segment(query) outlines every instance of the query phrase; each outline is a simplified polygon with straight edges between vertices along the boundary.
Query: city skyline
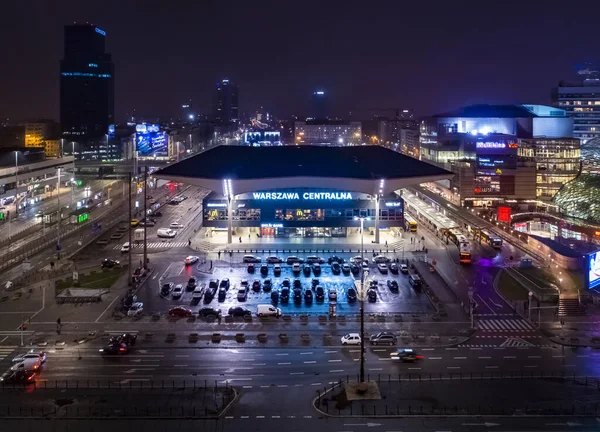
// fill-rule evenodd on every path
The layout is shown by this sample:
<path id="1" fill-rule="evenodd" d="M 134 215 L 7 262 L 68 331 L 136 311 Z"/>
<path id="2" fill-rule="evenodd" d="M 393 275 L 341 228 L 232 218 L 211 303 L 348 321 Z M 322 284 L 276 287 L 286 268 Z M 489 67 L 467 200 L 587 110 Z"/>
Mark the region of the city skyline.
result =
<path id="1" fill-rule="evenodd" d="M 523 4 L 511 2 L 498 6 L 476 7 L 474 1 L 453 7 L 441 5 L 433 13 L 417 5 L 403 7 L 389 3 L 378 8 L 364 7 L 361 2 L 345 2 L 343 7 L 305 3 L 301 9 L 275 3 L 256 7 L 240 4 L 233 9 L 213 4 L 195 5 L 191 2 L 167 7 L 148 7 L 141 12 L 131 3 L 104 2 L 100 7 L 68 1 L 59 10 L 36 0 L 24 3 L 11 5 L 6 16 L 22 16 L 27 9 L 28 21 L 7 22 L 2 29 L 7 68 L 1 89 L 0 115 L 16 119 L 47 118 L 59 119 L 59 90 L 57 78 L 63 43 L 63 25 L 88 22 L 96 24 L 107 32 L 107 50 L 112 53 L 116 71 L 115 90 L 116 122 L 134 113 L 149 117 L 178 117 L 182 103 L 192 98 L 197 113 L 210 113 L 215 83 L 226 77 L 237 83 L 243 92 L 239 111 L 249 113 L 261 106 L 283 117 L 308 114 L 312 94 L 317 89 L 328 92 L 332 115 L 370 117 L 374 109 L 393 107 L 411 107 L 421 116 L 475 103 L 551 103 L 551 90 L 559 81 L 576 78 L 575 69 L 594 54 L 592 13 L 583 15 L 574 7 L 542 8 L 540 2 Z M 226 15 L 226 20 L 209 19 Z M 256 26 L 257 21 L 270 24 Z"/>

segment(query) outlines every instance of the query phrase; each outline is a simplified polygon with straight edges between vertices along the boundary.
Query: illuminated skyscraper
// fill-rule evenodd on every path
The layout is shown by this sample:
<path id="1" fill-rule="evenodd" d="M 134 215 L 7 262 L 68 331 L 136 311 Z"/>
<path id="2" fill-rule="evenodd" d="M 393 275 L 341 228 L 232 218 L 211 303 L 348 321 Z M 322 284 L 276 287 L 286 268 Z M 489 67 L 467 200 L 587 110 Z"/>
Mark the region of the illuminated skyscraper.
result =
<path id="1" fill-rule="evenodd" d="M 216 125 L 225 127 L 232 126 L 237 126 L 239 122 L 239 113 L 238 86 L 230 82 L 230 79 L 224 79 L 217 83 L 214 105 L 214 117 Z"/>
<path id="2" fill-rule="evenodd" d="M 327 119 L 329 114 L 328 111 L 328 102 L 326 93 L 322 90 L 318 90 L 313 93 L 311 101 L 311 112 L 309 113 L 309 117 L 319 120 Z"/>
<path id="3" fill-rule="evenodd" d="M 63 137 L 80 142 L 96 138 L 103 138 L 108 132 L 108 124 L 114 124 L 114 66 L 110 54 L 105 52 L 106 33 L 98 27 L 88 24 L 65 25 L 64 58 L 60 64 L 60 120 Z"/>

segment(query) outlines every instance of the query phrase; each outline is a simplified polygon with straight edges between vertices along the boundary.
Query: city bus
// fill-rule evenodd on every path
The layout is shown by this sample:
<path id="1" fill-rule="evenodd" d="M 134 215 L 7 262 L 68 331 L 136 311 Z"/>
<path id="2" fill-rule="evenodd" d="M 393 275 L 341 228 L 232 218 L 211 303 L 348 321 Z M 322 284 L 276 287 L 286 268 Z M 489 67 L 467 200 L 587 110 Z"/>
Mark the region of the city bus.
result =
<path id="1" fill-rule="evenodd" d="M 481 240 L 487 243 L 491 246 L 496 249 L 500 249 L 502 246 L 503 242 L 502 238 L 499 237 L 490 233 L 490 232 L 486 230 L 482 230 L 480 231 L 479 232 L 479 236 Z"/>
<path id="2" fill-rule="evenodd" d="M 449 240 L 456 244 L 459 249 L 459 259 L 461 263 L 471 263 L 471 250 L 470 243 L 460 230 L 453 228 L 446 231 L 446 235 Z"/>
<path id="3" fill-rule="evenodd" d="M 406 231 L 415 232 L 417 231 L 417 223 L 415 219 L 412 216 L 405 212 L 404 214 L 404 218 L 405 226 Z"/>

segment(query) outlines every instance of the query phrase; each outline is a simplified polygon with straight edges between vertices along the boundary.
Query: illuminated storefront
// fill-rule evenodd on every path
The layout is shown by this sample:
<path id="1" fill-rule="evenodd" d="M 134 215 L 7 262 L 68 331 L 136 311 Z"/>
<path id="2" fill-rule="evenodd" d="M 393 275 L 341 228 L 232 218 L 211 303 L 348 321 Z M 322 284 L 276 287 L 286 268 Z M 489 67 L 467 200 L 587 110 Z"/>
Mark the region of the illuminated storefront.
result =
<path id="1" fill-rule="evenodd" d="M 368 194 L 345 191 L 312 189 L 295 189 L 260 191 L 238 195 L 232 204 L 233 212 L 233 227 L 252 227 L 263 236 L 284 237 L 347 237 L 349 227 L 357 228 L 357 218 L 366 218 L 365 225 L 368 229 L 374 223 L 376 212 L 374 196 Z M 203 202 L 203 225 L 207 227 L 223 227 L 228 221 L 227 199 L 223 196 L 213 192 Z M 404 226 L 402 201 L 395 195 L 380 197 L 379 219 L 381 223 L 381 229 Z"/>

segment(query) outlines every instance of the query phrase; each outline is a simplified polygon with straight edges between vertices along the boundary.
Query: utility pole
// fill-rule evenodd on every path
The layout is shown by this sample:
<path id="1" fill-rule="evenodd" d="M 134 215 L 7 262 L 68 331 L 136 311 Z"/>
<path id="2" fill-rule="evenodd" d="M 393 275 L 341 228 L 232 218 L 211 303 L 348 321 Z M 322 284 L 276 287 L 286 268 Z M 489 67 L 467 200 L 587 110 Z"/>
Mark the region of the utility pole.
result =
<path id="1" fill-rule="evenodd" d="M 128 285 L 131 286 L 132 284 L 132 277 L 133 272 L 132 265 L 132 251 L 133 247 L 132 240 L 132 228 L 131 224 L 132 216 L 132 174 L 130 171 L 128 176 L 129 184 L 129 193 L 128 197 L 129 205 L 129 217 L 127 222 L 129 230 L 128 231 L 129 243 L 128 260 L 129 270 Z"/>
<path id="2" fill-rule="evenodd" d="M 60 241 L 61 240 L 60 235 L 61 218 L 60 199 L 60 172 L 61 168 L 59 166 L 57 176 L 57 208 L 58 206 L 57 215 L 57 243 L 56 247 L 57 253 L 57 258 L 59 261 L 60 257 L 60 252 L 61 248 Z"/>
<path id="3" fill-rule="evenodd" d="M 144 167 L 144 219 L 143 217 L 144 223 L 144 230 L 143 259 L 143 268 L 147 270 L 147 224 L 148 220 L 147 205 L 147 185 L 148 167 L 146 164 Z"/>
<path id="4" fill-rule="evenodd" d="M 361 351 L 360 362 L 360 383 L 364 383 L 365 379 L 364 378 L 365 373 L 364 368 L 364 362 L 365 358 L 364 354 L 365 350 L 364 343 L 364 298 L 365 294 L 364 287 L 365 271 L 363 266 L 364 260 L 364 218 L 360 218 L 361 234 L 361 265 L 362 269 L 361 274 L 361 294 L 360 299 L 361 303 L 360 314 L 360 347 Z"/>
<path id="5" fill-rule="evenodd" d="M 15 177 L 16 181 L 15 196 L 14 200 L 15 204 L 15 214 L 18 218 L 18 151 L 15 151 Z"/>

